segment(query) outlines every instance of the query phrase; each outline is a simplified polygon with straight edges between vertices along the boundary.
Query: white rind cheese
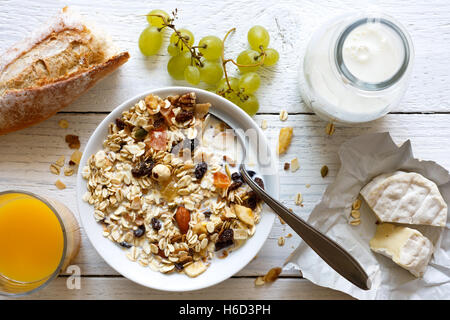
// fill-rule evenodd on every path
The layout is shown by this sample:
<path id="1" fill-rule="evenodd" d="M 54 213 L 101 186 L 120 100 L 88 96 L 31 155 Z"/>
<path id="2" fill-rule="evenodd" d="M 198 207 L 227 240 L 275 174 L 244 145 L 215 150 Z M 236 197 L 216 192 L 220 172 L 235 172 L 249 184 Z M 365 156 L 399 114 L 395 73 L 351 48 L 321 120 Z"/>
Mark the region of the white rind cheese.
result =
<path id="1" fill-rule="evenodd" d="M 407 172 L 397 171 L 393 173 L 380 175 L 375 178 L 361 190 L 361 194 L 381 222 L 392 222 L 408 224 L 428 225 L 437 226 L 445 226 L 447 218 L 447 205 L 442 197 L 436 184 L 419 174 L 412 172 Z"/>
<path id="2" fill-rule="evenodd" d="M 424 236 L 417 230 L 401 226 L 397 226 L 389 223 L 383 223 L 378 225 L 375 235 L 370 241 L 370 247 L 373 251 L 384 255 L 392 259 L 397 264 L 410 272 L 417 277 L 422 277 L 425 271 L 433 252 L 433 246 L 430 240 Z"/>

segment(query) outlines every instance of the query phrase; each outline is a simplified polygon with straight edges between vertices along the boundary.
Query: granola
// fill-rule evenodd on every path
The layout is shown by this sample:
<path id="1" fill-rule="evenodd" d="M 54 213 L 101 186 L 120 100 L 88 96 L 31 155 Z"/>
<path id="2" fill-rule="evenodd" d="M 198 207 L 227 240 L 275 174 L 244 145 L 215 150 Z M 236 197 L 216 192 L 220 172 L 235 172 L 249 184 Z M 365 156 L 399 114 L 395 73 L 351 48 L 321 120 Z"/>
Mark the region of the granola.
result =
<path id="1" fill-rule="evenodd" d="M 103 235 L 128 251 L 125 256 L 141 265 L 163 273 L 179 272 L 195 278 L 207 269 L 216 251 L 222 250 L 223 257 L 241 246 L 255 233 L 262 207 L 261 202 L 242 180 L 238 172 L 230 172 L 234 160 L 229 155 L 219 154 L 210 148 L 211 141 L 204 138 L 204 129 L 209 127 L 217 138 L 227 134 L 226 127 L 223 123 L 214 123 L 207 114 L 210 104 L 197 104 L 195 93 L 187 93 L 180 96 L 171 96 L 164 99 L 151 94 L 122 113 L 121 117 L 109 125 L 109 132 L 103 143 L 103 149 L 90 156 L 81 174 L 87 181 L 88 190 L 82 199 L 94 206 L 94 219 L 103 225 Z"/>

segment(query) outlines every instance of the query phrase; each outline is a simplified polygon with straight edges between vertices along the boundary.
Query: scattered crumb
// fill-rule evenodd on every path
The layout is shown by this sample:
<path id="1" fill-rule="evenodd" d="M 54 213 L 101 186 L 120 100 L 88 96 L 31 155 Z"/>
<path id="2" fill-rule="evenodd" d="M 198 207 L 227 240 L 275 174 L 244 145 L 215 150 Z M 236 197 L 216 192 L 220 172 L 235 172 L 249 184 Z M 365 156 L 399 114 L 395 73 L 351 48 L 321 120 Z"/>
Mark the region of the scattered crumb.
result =
<path id="1" fill-rule="evenodd" d="M 286 162 L 285 164 L 284 162 L 284 170 L 289 170 L 290 166 L 290 163 Z"/>
<path id="2" fill-rule="evenodd" d="M 321 169 L 321 172 L 320 170 L 322 178 L 326 177 L 328 174 L 329 169 L 328 168 L 325 164 Z"/>
<path id="3" fill-rule="evenodd" d="M 261 124 L 261 128 L 264 130 L 267 129 L 268 125 L 267 124 L 267 120 L 262 120 Z"/>
<path id="4" fill-rule="evenodd" d="M 280 267 L 276 267 L 271 269 L 270 269 L 264 277 L 264 282 L 267 283 L 273 282 L 277 280 L 282 270 Z"/>
<path id="5" fill-rule="evenodd" d="M 291 160 L 291 172 L 295 172 L 300 168 L 298 159 L 297 157 Z"/>
<path id="6" fill-rule="evenodd" d="M 353 202 L 352 207 L 355 210 L 359 210 L 361 206 L 361 202 L 362 203 L 360 199 L 357 199 Z"/>
<path id="7" fill-rule="evenodd" d="M 278 239 L 278 245 L 280 246 L 284 246 L 285 242 L 285 241 L 284 237 L 280 236 Z"/>
<path id="8" fill-rule="evenodd" d="M 283 226 L 285 223 L 285 221 L 280 217 L 278 217 L 280 221 L 280 222 Z"/>
<path id="9" fill-rule="evenodd" d="M 304 185 L 307 187 L 305 188 L 310 188 L 312 186 L 309 184 Z"/>
<path id="10" fill-rule="evenodd" d="M 352 210 L 351 213 L 352 218 L 357 219 L 361 218 L 360 217 L 360 211 L 358 210 Z"/>
<path id="11" fill-rule="evenodd" d="M 64 166 L 65 161 L 65 157 L 64 156 L 60 156 L 58 159 L 58 160 L 55 161 L 55 164 L 60 167 Z"/>
<path id="12" fill-rule="evenodd" d="M 64 175 L 67 176 L 72 176 L 74 173 L 74 169 L 70 167 L 64 167 Z"/>
<path id="13" fill-rule="evenodd" d="M 334 124 L 330 122 L 330 123 L 327 124 L 326 129 L 326 134 L 330 136 L 333 135 L 334 131 L 335 133 L 335 128 Z"/>
<path id="14" fill-rule="evenodd" d="M 360 219 L 357 219 L 350 221 L 350 224 L 356 226 L 360 224 L 361 222 L 361 220 Z"/>
<path id="15" fill-rule="evenodd" d="M 62 190 L 66 188 L 66 185 L 58 179 L 55 183 L 55 185 L 58 189 Z"/>
<path id="16" fill-rule="evenodd" d="M 63 119 L 59 121 L 58 124 L 60 128 L 65 129 L 69 127 L 69 124 L 67 120 L 66 120 Z"/>
<path id="17" fill-rule="evenodd" d="M 295 200 L 296 205 L 302 206 L 303 198 L 301 193 L 297 193 Z"/>
<path id="18" fill-rule="evenodd" d="M 292 234 L 290 233 L 286 235 L 286 238 L 291 238 L 292 236 Z"/>
<path id="19" fill-rule="evenodd" d="M 51 164 L 50 167 L 50 172 L 56 175 L 59 175 L 60 173 L 60 167 L 55 164 Z"/>
<path id="20" fill-rule="evenodd" d="M 282 121 L 286 121 L 288 118 L 288 112 L 285 110 L 281 110 L 279 116 L 280 120 Z"/>
<path id="21" fill-rule="evenodd" d="M 261 286 L 265 284 L 264 278 L 261 276 L 260 276 L 256 278 L 254 284 L 255 282 L 255 286 Z"/>

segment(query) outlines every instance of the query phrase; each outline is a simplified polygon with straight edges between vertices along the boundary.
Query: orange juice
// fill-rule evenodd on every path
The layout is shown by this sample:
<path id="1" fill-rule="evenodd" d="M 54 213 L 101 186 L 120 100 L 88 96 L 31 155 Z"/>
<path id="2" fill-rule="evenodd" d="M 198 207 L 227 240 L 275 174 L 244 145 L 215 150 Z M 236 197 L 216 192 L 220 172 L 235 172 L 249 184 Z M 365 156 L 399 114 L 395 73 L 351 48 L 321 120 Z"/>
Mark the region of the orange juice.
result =
<path id="1" fill-rule="evenodd" d="M 24 282 L 31 282 L 38 281 L 50 276 L 57 270 L 62 258 L 64 250 L 64 235 L 62 226 L 58 218 L 52 210 L 42 201 L 29 195 L 20 193 L 10 193 L 6 194 L 0 194 L 0 275 L 15 281 Z"/>

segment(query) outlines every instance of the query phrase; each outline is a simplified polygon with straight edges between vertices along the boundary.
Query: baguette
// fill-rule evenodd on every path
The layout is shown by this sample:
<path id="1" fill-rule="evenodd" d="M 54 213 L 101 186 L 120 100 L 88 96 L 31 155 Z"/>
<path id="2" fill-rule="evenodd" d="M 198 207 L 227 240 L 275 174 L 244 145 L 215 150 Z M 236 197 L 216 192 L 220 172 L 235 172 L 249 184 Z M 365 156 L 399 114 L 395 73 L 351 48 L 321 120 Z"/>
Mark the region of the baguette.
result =
<path id="1" fill-rule="evenodd" d="M 118 49 L 105 34 L 92 25 L 88 25 L 79 15 L 65 6 L 59 14 L 47 25 L 33 33 L 30 37 L 16 44 L 0 56 L 0 135 L 27 127 L 47 119 L 72 102 L 79 96 L 94 85 L 99 80 L 115 70 L 129 59 L 129 53 Z"/>

